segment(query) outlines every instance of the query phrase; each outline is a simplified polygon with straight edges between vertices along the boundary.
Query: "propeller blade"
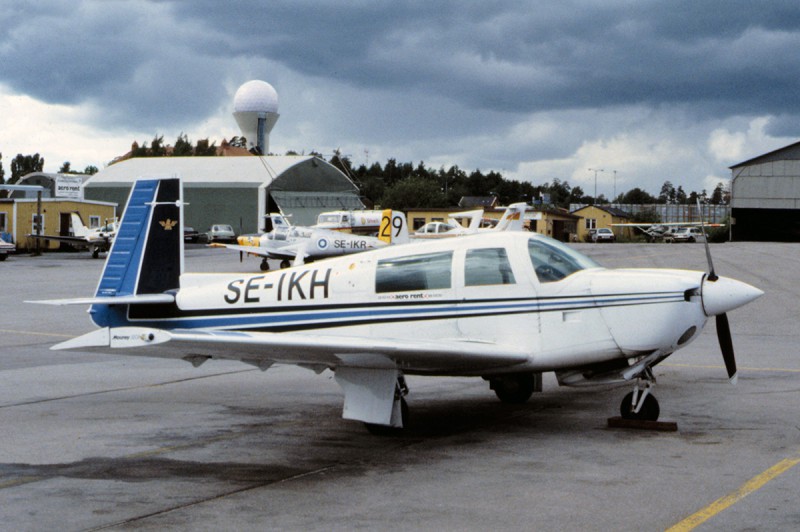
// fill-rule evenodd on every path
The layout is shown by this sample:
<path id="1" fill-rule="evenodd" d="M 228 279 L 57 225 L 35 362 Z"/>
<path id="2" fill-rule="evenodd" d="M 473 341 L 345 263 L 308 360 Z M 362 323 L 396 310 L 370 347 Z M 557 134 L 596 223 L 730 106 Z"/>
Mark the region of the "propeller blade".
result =
<path id="1" fill-rule="evenodd" d="M 715 272 L 707 236 L 705 229 L 705 225 L 702 216 L 702 209 L 699 197 L 698 196 L 697 200 L 698 215 L 700 219 L 700 224 L 703 235 L 704 245 L 708 264 L 709 268 L 709 272 L 707 278 L 710 281 L 716 281 L 718 277 Z"/>
<path id="2" fill-rule="evenodd" d="M 719 342 L 729 379 L 735 385 L 737 381 L 737 371 L 731 334 L 728 319 L 726 313 L 722 313 L 716 316 L 716 322 L 717 334 Z"/>
<path id="3" fill-rule="evenodd" d="M 240 263 L 244 262 L 243 261 L 243 252 L 241 251 L 239 251 L 239 255 Z"/>

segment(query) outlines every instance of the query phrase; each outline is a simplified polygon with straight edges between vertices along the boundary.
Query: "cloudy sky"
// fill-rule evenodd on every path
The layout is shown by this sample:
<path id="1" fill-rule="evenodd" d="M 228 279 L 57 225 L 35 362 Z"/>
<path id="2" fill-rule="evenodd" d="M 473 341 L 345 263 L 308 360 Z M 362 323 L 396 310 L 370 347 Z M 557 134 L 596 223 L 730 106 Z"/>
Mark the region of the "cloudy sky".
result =
<path id="1" fill-rule="evenodd" d="M 279 95 L 279 120 L 271 135 L 271 152 L 316 150 L 328 155 L 338 148 L 356 164 L 394 159 L 436 168 L 456 165 L 465 170 L 502 171 L 507 177 L 541 183 L 557 178 L 594 192 L 594 167 L 606 170 L 598 175 L 598 192 L 609 196 L 638 186 L 656 195 L 666 179 L 689 190 L 710 189 L 730 176 L 729 165 L 800 140 L 800 8 L 795 0 L 748 1 L 742 0 L 577 0 L 500 2 L 364 0 L 281 0 L 89 1 L 36 0 L 1 3 L 0 14 L 0 148 L 7 176 L 11 159 L 18 153 L 43 155 L 47 171 L 56 171 L 65 160 L 78 170 L 90 164 L 102 168 L 113 158 L 128 151 L 133 140 L 150 141 L 157 133 L 171 144 L 182 131 L 193 141 L 207 137 L 218 142 L 239 133 L 232 114 L 234 92 L 245 81 L 258 78 L 273 84 Z"/>

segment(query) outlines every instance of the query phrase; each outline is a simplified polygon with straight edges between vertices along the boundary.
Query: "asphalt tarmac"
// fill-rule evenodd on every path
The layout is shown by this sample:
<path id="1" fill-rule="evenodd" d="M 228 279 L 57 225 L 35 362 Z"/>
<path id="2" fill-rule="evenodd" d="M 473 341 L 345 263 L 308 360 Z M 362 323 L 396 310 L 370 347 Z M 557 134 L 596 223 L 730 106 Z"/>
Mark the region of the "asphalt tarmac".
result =
<path id="1" fill-rule="evenodd" d="M 182 361 L 49 351 L 52 344 L 94 329 L 83 308 L 24 304 L 24 300 L 91 296 L 104 262 L 83 253 L 10 256 L 0 270 L 0 530 L 616 530 L 765 530 L 800 530 L 800 299 L 799 244 L 730 243 L 711 246 L 717 272 L 756 285 L 767 294 L 729 316 L 740 373 L 736 387 L 727 382 L 712 319 L 699 339 L 655 368 L 662 420 L 677 422 L 677 432 L 609 428 L 607 421 L 631 387 L 560 388 L 551 373 L 544 376 L 544 391 L 522 406 L 501 404 L 480 378 L 408 377 L 411 426 L 400 436 L 373 436 L 359 423 L 341 419 L 342 395 L 329 371 L 318 375 L 302 368 L 279 366 L 264 372 L 245 364 L 212 361 L 198 368 Z M 607 266 L 707 268 L 701 244 L 668 245 L 582 244 L 575 246 Z M 188 271 L 258 271 L 258 260 L 202 246 L 187 249 Z"/>

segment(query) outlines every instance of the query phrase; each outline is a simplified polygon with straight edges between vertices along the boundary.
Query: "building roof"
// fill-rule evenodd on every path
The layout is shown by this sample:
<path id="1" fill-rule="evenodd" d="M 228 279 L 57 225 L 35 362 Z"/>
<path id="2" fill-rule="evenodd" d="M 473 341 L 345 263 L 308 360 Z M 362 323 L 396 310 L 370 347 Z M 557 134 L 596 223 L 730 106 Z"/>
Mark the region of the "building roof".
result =
<path id="1" fill-rule="evenodd" d="M 585 209 L 594 207 L 595 208 L 606 212 L 612 216 L 618 218 L 630 218 L 631 216 L 629 213 L 621 209 L 616 208 L 604 205 L 588 205 L 572 211 L 573 214 L 582 210 Z"/>
<path id="2" fill-rule="evenodd" d="M 778 160 L 800 160 L 800 142 L 796 142 L 773 151 L 760 155 L 748 160 L 741 162 L 729 167 L 732 170 L 740 167 Z"/>
<path id="3" fill-rule="evenodd" d="M 185 183 L 229 183 L 261 185 L 269 184 L 286 171 L 295 166 L 315 158 L 311 156 L 267 156 L 261 157 L 252 155 L 240 157 L 145 157 L 128 159 L 106 167 L 90 178 L 86 183 L 88 187 L 113 183 L 129 183 L 140 177 L 160 177 L 166 175 L 179 175 Z M 317 159 L 318 163 L 327 165 L 327 162 Z"/>

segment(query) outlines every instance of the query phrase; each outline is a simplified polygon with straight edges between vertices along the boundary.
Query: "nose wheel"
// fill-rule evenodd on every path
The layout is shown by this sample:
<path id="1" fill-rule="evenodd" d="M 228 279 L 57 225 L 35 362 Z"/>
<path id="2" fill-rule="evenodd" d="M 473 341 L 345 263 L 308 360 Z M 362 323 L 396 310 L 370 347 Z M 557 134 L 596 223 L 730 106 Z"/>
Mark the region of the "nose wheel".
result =
<path id="1" fill-rule="evenodd" d="M 623 419 L 634 420 L 653 421 L 657 421 L 660 414 L 660 409 L 658 400 L 650 393 L 655 384 L 655 379 L 648 367 L 645 377 L 638 379 L 633 391 L 628 393 L 623 399 L 620 406 L 620 414 Z"/>

